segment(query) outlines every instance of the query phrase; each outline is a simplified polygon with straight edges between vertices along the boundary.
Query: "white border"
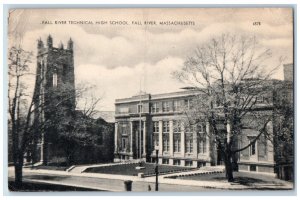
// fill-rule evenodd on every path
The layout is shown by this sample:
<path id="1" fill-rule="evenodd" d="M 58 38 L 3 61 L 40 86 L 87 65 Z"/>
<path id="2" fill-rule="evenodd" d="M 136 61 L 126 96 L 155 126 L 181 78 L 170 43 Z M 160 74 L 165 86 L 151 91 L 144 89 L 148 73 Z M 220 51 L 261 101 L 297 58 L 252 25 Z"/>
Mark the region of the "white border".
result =
<path id="1" fill-rule="evenodd" d="M 149 7 L 159 7 L 160 5 L 163 7 L 172 7 L 175 5 L 185 7 L 190 7 L 194 5 L 186 5 L 188 4 L 195 4 L 202 3 L 196 6 L 211 7 L 223 7 L 227 6 L 232 7 L 232 4 L 240 4 L 236 6 L 244 6 L 242 5 L 253 7 L 251 4 L 259 4 L 259 6 L 271 6 L 269 4 L 277 5 L 284 4 L 295 4 L 295 9 L 297 9 L 297 1 L 287 0 L 274 1 L 268 0 L 236 1 L 231 0 L 227 1 L 217 0 L 204 0 L 200 2 L 195 0 L 172 0 L 172 5 L 166 3 L 159 0 L 143 0 L 142 2 L 137 0 L 128 0 L 124 2 L 120 0 L 105 0 L 100 2 L 96 2 L 91 0 L 77 0 L 69 1 L 73 4 L 64 4 L 69 2 L 68 1 L 56 0 L 46 0 L 42 1 L 38 0 L 3 0 L 2 5 L 0 9 L 2 18 L 3 18 L 3 4 L 20 4 L 34 7 L 37 5 L 29 5 L 32 4 L 48 5 L 51 7 L 90 7 L 89 4 L 101 3 L 102 4 L 97 6 L 120 7 L 130 7 L 130 4 L 136 4 L 135 7 L 140 7 L 137 5 L 146 5 Z M 37 196 L 4 196 L 4 199 L 35 199 L 39 198 L 45 199 L 56 198 L 63 199 L 67 198 L 78 199 L 82 199 L 82 196 L 77 193 L 69 193 L 69 195 L 75 195 L 77 196 L 55 196 L 57 195 L 62 195 L 62 193 L 46 193 L 53 196 L 45 196 L 41 197 Z M 1 81 L 0 94 L 2 98 L 0 100 L 0 105 L 3 105 L 0 110 L 2 116 L 6 115 L 5 102 L 4 89 L 5 85 L 3 81 Z M 117 198 L 128 199 L 147 199 L 160 198 L 153 196 L 146 196 L 142 197 L 138 196 L 114 196 L 113 199 Z M 236 192 L 224 192 L 224 196 L 218 198 L 226 199 L 231 199 L 229 200 L 240 198 L 239 196 L 233 196 Z M 181 195 L 192 195 L 189 193 L 171 193 L 168 195 L 177 195 L 170 198 L 174 199 L 180 199 L 185 198 Z M 1 131 L 0 138 L 3 144 L 4 135 L 3 128 L 6 123 L 2 117 L 0 123 Z M 201 197 L 195 196 L 188 196 L 189 200 L 203 198 L 215 199 L 212 193 L 203 195 L 212 195 L 210 196 Z M 272 199 L 282 199 L 282 193 L 284 196 L 284 193 L 273 192 Z M 0 41 L 3 51 L 4 49 L 4 42 L 6 39 L 6 32 L 4 35 L 3 29 L 0 30 L 3 40 Z M 242 199 L 258 198 L 253 196 L 253 192 L 247 194 L 252 196 L 245 196 L 245 194 L 238 193 L 238 195 L 243 195 Z M 113 198 L 108 196 L 90 196 L 87 198 L 98 199 L 108 197 L 109 199 Z M 295 98 L 300 87 L 298 81 L 296 81 Z M 0 165 L 1 182 L 3 180 L 3 165 Z M 297 31 L 297 27 L 299 27 L 299 20 L 296 18 L 295 31 Z M 0 56 L 0 60 L 7 59 L 3 52 Z M 298 161 L 300 153 L 299 152 L 299 148 L 297 148 L 296 157 Z M 4 78 L 3 66 L 0 71 L 0 76 Z M 296 199 L 298 196 L 289 196 L 283 198 Z M 4 148 L 0 148 L 0 155 L 4 155 Z M 295 40 L 295 47 L 297 50 L 298 44 L 298 40 Z M 296 51 L 295 57 L 299 58 L 299 52 Z M 258 196 L 264 195 L 259 192 L 254 192 Z M 298 70 L 296 70 L 295 77 L 299 77 Z M 298 124 L 298 116 L 295 119 L 295 124 Z M 1 194 L 3 195 L 3 187 L 0 187 Z M 298 133 L 298 127 L 296 127 L 295 134 Z M 94 195 L 91 193 L 86 193 L 83 195 Z M 295 58 L 295 68 L 298 65 Z M 297 191 L 299 191 L 299 184 L 297 184 Z M 298 113 L 298 107 L 297 107 L 296 113 Z M 3 23 L 6 19 L 2 19 Z M 297 172 L 299 168 L 298 164 L 297 168 Z M 86 4 L 84 5 L 77 5 L 79 4 Z M 297 37 L 298 33 L 294 36 Z"/>

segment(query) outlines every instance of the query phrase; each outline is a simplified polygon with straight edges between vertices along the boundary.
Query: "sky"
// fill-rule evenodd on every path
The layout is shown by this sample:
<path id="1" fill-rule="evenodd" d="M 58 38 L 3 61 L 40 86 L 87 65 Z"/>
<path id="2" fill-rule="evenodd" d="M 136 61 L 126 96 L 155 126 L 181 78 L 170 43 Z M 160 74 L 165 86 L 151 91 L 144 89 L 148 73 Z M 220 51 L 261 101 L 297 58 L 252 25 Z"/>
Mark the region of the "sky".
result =
<path id="1" fill-rule="evenodd" d="M 266 62 L 266 66 L 271 68 L 277 64 L 280 56 L 285 57 L 284 63 L 291 63 L 293 59 L 293 25 L 292 10 L 287 8 L 230 8 L 164 9 L 126 9 L 19 9 L 10 11 L 9 20 L 9 46 L 21 44 L 23 48 L 34 53 L 33 61 L 30 66 L 34 73 L 36 65 L 37 41 L 40 37 L 46 44 L 46 38 L 50 33 L 53 38 L 53 43 L 56 48 L 61 41 L 66 48 L 69 37 L 74 41 L 74 53 L 75 79 L 76 85 L 83 83 L 94 85 L 93 92 L 95 96 L 103 97 L 97 109 L 104 111 L 114 111 L 114 105 L 115 99 L 130 97 L 137 94 L 140 90 L 154 94 L 179 91 L 183 87 L 187 86 L 172 77 L 171 72 L 181 69 L 185 60 L 192 55 L 198 46 L 223 33 L 255 35 L 262 46 L 272 50 L 272 58 Z M 170 22 L 188 22 L 188 25 L 160 25 L 159 22 Z M 279 68 L 274 78 L 283 79 L 282 68 Z M 28 79 L 28 83 L 33 89 L 34 76 Z M 154 21 L 157 25 L 144 25 L 145 21 Z M 94 24 L 78 24 L 79 21 L 91 22 Z M 252 25 L 257 21 L 261 25 Z"/>

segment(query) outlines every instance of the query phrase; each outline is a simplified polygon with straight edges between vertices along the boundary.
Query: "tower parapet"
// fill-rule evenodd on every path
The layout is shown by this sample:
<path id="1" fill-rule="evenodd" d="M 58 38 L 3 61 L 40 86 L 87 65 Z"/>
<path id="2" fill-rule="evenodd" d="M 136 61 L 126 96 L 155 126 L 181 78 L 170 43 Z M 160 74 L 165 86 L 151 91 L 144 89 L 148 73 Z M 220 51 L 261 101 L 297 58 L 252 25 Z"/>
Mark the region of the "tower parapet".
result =
<path id="1" fill-rule="evenodd" d="M 50 34 L 47 39 L 47 46 L 48 48 L 52 48 L 53 46 L 53 40 Z"/>
<path id="2" fill-rule="evenodd" d="M 68 42 L 67 49 L 72 51 L 73 49 L 73 42 L 71 38 L 70 38 Z"/>
<path id="3" fill-rule="evenodd" d="M 43 40 L 42 42 L 41 38 L 39 38 L 38 43 L 38 49 L 40 49 L 44 47 Z"/>

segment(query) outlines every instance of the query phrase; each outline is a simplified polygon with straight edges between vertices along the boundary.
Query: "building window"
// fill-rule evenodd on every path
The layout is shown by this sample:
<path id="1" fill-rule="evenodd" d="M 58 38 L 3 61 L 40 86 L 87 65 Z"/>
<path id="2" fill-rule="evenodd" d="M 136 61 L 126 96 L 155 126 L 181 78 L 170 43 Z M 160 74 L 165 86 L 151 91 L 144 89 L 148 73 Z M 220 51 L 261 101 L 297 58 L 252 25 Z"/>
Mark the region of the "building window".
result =
<path id="1" fill-rule="evenodd" d="M 185 166 L 192 166 L 192 161 L 188 160 L 189 161 L 185 161 Z"/>
<path id="2" fill-rule="evenodd" d="M 157 146 L 159 146 L 159 123 L 160 122 L 157 121 L 153 122 L 153 143 L 154 147 Z"/>
<path id="3" fill-rule="evenodd" d="M 180 109 L 181 105 L 180 100 L 176 100 L 175 102 L 174 100 L 174 105 L 173 108 L 174 106 L 174 111 L 180 111 Z"/>
<path id="4" fill-rule="evenodd" d="M 153 141 L 154 147 L 157 146 L 159 146 L 159 137 L 158 133 L 154 133 L 153 137 Z"/>
<path id="5" fill-rule="evenodd" d="M 162 164 L 169 164 L 169 159 L 162 159 Z"/>
<path id="6" fill-rule="evenodd" d="M 153 132 L 158 133 L 159 131 L 159 123 L 160 122 L 156 121 L 154 122 L 153 123 Z"/>
<path id="7" fill-rule="evenodd" d="M 168 133 L 170 130 L 169 121 L 163 121 L 163 131 L 164 133 Z"/>
<path id="8" fill-rule="evenodd" d="M 206 165 L 206 163 L 204 162 L 197 162 L 197 168 L 205 167 Z"/>
<path id="9" fill-rule="evenodd" d="M 142 104 L 138 104 L 138 113 L 144 112 L 143 111 L 143 105 Z"/>
<path id="10" fill-rule="evenodd" d="M 257 165 L 250 165 L 250 171 L 257 171 L 256 166 Z"/>
<path id="11" fill-rule="evenodd" d="M 127 148 L 126 142 L 127 144 L 127 139 L 126 138 L 122 138 L 122 142 L 121 147 L 122 145 L 122 151 L 126 151 L 126 146 Z"/>
<path id="12" fill-rule="evenodd" d="M 198 141 L 198 153 L 203 154 L 207 153 L 206 152 L 206 139 L 204 138 L 200 138 Z"/>
<path id="13" fill-rule="evenodd" d="M 121 107 L 120 106 L 119 111 L 120 114 L 125 113 L 129 113 L 129 108 L 127 107 Z"/>
<path id="14" fill-rule="evenodd" d="M 175 138 L 174 143 L 174 152 L 180 152 L 181 150 L 181 143 L 180 138 L 176 137 L 178 138 Z"/>
<path id="15" fill-rule="evenodd" d="M 175 165 L 179 166 L 181 164 L 180 160 L 175 159 L 173 162 L 173 165 Z"/>
<path id="16" fill-rule="evenodd" d="M 164 138 L 163 143 L 163 152 L 169 152 L 169 140 L 166 138 Z"/>
<path id="17" fill-rule="evenodd" d="M 185 99 L 184 102 L 185 108 L 188 109 L 192 109 L 193 107 L 193 103 L 192 99 Z"/>
<path id="18" fill-rule="evenodd" d="M 256 154 L 256 142 L 255 142 L 251 144 L 250 147 L 250 155 L 252 156 Z"/>
<path id="19" fill-rule="evenodd" d="M 187 138 L 186 141 L 185 148 L 186 146 L 185 151 L 187 153 L 192 153 L 193 151 L 193 139 L 191 138 Z"/>
<path id="20" fill-rule="evenodd" d="M 122 134 L 120 135 L 125 135 L 125 136 L 129 134 L 130 132 L 130 127 L 128 123 L 129 122 L 119 122 L 118 125 L 118 132 Z"/>
<path id="21" fill-rule="evenodd" d="M 163 112 L 169 112 L 170 110 L 170 102 L 165 101 L 164 103 L 163 101 Z"/>
<path id="22" fill-rule="evenodd" d="M 58 77 L 57 79 L 57 74 L 55 71 L 53 74 L 53 87 L 57 87 Z"/>
<path id="23" fill-rule="evenodd" d="M 154 102 L 152 105 L 152 110 L 151 108 L 152 113 L 158 113 L 159 111 L 159 109 L 158 102 Z"/>

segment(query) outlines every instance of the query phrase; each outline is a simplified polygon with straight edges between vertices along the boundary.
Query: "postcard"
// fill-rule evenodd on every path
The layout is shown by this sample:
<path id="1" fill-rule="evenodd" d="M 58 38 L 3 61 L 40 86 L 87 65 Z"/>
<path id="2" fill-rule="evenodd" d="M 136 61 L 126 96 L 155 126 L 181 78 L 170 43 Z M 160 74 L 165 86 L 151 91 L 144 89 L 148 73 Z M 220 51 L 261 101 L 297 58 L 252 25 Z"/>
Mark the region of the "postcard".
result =
<path id="1" fill-rule="evenodd" d="M 8 91 L 8 184 L 10 192 L 75 191 L 148 192 L 201 192 L 257 190 L 293 190 L 295 181 L 294 172 L 294 52 L 294 7 L 236 7 L 208 8 L 131 8 L 57 9 L 10 9 L 8 16 L 8 47 L 7 51 Z"/>

